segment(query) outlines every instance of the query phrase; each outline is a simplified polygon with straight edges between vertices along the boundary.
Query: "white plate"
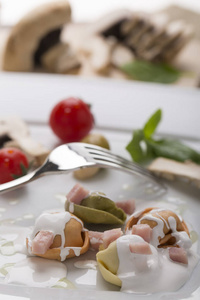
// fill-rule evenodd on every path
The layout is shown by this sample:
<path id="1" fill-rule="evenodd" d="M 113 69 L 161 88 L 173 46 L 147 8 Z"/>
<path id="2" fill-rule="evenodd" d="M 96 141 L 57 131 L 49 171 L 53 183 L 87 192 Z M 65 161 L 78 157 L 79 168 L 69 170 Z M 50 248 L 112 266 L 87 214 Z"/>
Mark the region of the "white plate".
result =
<path id="1" fill-rule="evenodd" d="M 140 102 L 146 103 L 144 88 L 157 92 L 161 90 L 165 91 L 166 99 L 174 91 L 182 96 L 179 89 L 169 89 L 163 86 L 141 85 L 110 81 L 94 81 L 92 86 L 90 80 L 81 81 L 71 77 L 22 76 L 10 75 L 2 76 L 5 86 L 0 88 L 1 106 L 1 112 L 11 113 L 10 107 L 13 107 L 12 112 L 24 117 L 32 123 L 30 127 L 32 136 L 50 147 L 54 147 L 57 141 L 51 132 L 48 126 L 40 124 L 45 122 L 53 102 L 57 102 L 61 98 L 71 95 L 76 85 L 76 91 L 80 91 L 81 98 L 88 99 L 92 105 L 101 128 L 95 130 L 104 134 L 110 140 L 112 151 L 128 157 L 125 147 L 131 136 L 132 123 L 126 123 L 126 116 L 121 113 L 123 107 L 128 111 L 126 104 L 134 111 L 137 101 L 130 99 L 133 90 L 137 90 L 141 97 Z M 200 207 L 200 190 L 179 182 L 168 184 L 168 193 L 155 199 L 144 189 L 146 183 L 134 176 L 111 170 L 104 170 L 96 177 L 83 183 L 88 189 L 103 191 L 114 200 L 126 199 L 132 197 L 136 198 L 136 208 L 146 207 L 160 203 L 165 204 L 169 207 L 178 207 L 186 221 L 193 226 L 200 236 L 200 221 L 199 217 Z M 0 196 L 0 203 L 1 225 L 11 223 L 11 226 L 22 226 L 27 227 L 33 225 L 35 218 L 45 210 L 58 209 L 64 209 L 63 197 L 76 182 L 71 174 L 45 177 L 31 183 L 22 189 Z M 3 278 L 0 278 L 0 293 L 35 299 L 54 299 L 55 297 L 75 299 L 100 299 L 104 297 L 113 299 L 121 299 L 122 295 L 115 287 L 103 281 L 99 273 L 86 270 L 77 270 L 74 266 L 75 258 L 65 262 L 68 268 L 68 279 L 75 282 L 77 289 L 73 290 L 67 289 L 53 289 L 23 286 L 3 283 Z M 191 278 L 179 291 L 170 294 L 166 293 L 142 296 L 130 294 L 123 294 L 123 299 L 180 299 L 184 298 L 200 299 L 199 278 L 200 266 L 198 265 Z M 183 114 L 186 115 L 185 108 L 191 106 L 190 110 L 194 113 L 194 120 L 196 120 L 195 108 L 191 105 L 193 101 L 197 105 L 198 91 L 186 90 L 191 94 L 191 98 L 184 98 L 183 105 Z M 101 118 L 97 106 L 102 113 L 101 98 L 103 103 L 111 99 L 106 105 L 108 111 L 113 119 Z M 200 140 L 198 134 L 195 138 L 185 139 L 188 144 L 192 144 L 196 149 L 200 149 Z M 52 97 L 50 90 L 53 92 L 52 82 L 57 82 L 59 88 L 64 90 L 59 95 Z M 158 97 L 156 101 L 152 100 L 152 107 L 143 110 L 142 118 L 148 114 L 152 108 L 157 108 L 159 101 Z M 43 104 L 38 100 L 39 92 L 32 88 L 40 83 L 42 77 L 41 91 Z M 12 92 L 8 93 L 6 84 L 15 77 Z M 119 97 L 119 90 L 122 93 L 126 87 L 129 101 Z M 79 259 L 94 258 L 94 254 L 90 251 Z M 162 102 L 164 114 L 173 110 Z M 184 136 L 183 131 L 176 129 L 172 134 Z M 193 125 L 190 121 L 188 132 L 189 137 L 193 129 Z M 142 127 L 138 116 L 135 125 Z M 165 123 L 162 130 L 167 134 L 167 127 Z M 180 112 L 176 120 L 183 121 Z M 67 93 L 64 81 L 68 87 L 73 86 Z M 169 115 L 169 119 L 173 124 L 173 115 Z M 113 112 L 114 98 L 117 103 Z M 120 130 L 114 129 L 116 123 Z M 25 97 L 30 103 L 24 103 Z M 119 116 L 122 123 L 117 122 Z M 104 119 L 108 122 L 104 127 Z M 35 116 L 30 112 L 35 110 Z M 48 90 L 48 95 L 44 93 Z M 21 89 L 24 87 L 25 92 Z"/>

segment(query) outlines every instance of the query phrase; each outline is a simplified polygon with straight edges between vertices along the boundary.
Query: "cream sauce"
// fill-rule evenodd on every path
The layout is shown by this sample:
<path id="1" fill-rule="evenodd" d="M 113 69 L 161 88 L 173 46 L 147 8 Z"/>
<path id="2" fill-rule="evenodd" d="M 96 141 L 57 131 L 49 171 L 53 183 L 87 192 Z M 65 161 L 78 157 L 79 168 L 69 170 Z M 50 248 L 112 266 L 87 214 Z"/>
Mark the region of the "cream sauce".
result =
<path id="1" fill-rule="evenodd" d="M 97 266 L 98 265 L 96 260 L 80 260 L 76 262 L 75 261 L 74 265 L 76 268 L 85 269 L 91 269 L 96 270 Z"/>
<path id="2" fill-rule="evenodd" d="M 191 250 L 187 250 L 188 256 L 188 265 L 185 265 L 171 261 L 169 258 L 167 249 L 157 249 L 152 245 L 150 245 L 152 251 L 152 255 L 147 255 L 141 254 L 131 253 L 129 249 L 129 243 L 132 242 L 136 243 L 144 240 L 140 237 L 135 235 L 127 235 L 120 237 L 117 241 L 117 248 L 119 260 L 119 266 L 117 276 L 121 279 L 122 283 L 121 291 L 131 293 L 154 293 L 164 291 L 174 291 L 180 288 L 189 278 L 199 259 L 199 257 Z"/>
<path id="3" fill-rule="evenodd" d="M 27 234 L 30 234 L 31 232 L 30 228 L 21 227 L 17 226 L 0 226 L 0 278 L 3 278 L 4 283 L 18 284 L 23 285 L 39 287 L 50 287 L 56 285 L 59 280 L 66 277 L 67 272 L 66 265 L 60 262 L 36 257 L 28 257 L 28 254 L 25 243 Z"/>
<path id="4" fill-rule="evenodd" d="M 31 287 L 51 287 L 57 283 L 60 279 L 66 277 L 67 271 L 66 266 L 60 262 L 52 260 L 47 260 L 42 258 L 34 257 L 29 257 L 19 262 L 12 267 L 8 273 L 5 279 L 5 283 L 8 283 L 24 285 Z"/>

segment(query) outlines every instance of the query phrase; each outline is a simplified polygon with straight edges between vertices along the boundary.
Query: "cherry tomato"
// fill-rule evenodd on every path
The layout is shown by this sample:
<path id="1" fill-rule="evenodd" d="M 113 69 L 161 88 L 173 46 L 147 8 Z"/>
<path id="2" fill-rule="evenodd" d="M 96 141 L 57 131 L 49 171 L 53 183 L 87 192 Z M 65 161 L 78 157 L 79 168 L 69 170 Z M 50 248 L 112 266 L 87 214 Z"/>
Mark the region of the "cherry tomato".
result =
<path id="1" fill-rule="evenodd" d="M 71 97 L 61 101 L 55 105 L 51 112 L 50 116 L 49 123 L 53 131 L 62 141 L 67 143 L 70 142 L 74 142 L 79 141 L 89 133 L 93 126 L 94 122 L 94 118 L 90 110 L 90 106 L 80 99 Z"/>
<path id="2" fill-rule="evenodd" d="M 23 152 L 16 148 L 2 148 L 4 149 L 0 149 L 0 184 L 8 182 L 18 177 L 20 177 L 26 174 L 25 172 L 28 168 L 28 161 L 26 156 Z"/>

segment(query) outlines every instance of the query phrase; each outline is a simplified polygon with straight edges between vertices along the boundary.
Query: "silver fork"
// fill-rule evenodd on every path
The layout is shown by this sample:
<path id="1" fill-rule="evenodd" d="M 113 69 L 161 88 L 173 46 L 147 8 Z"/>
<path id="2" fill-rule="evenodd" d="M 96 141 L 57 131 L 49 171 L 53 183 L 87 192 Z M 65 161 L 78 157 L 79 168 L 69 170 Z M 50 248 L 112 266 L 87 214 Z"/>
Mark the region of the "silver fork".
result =
<path id="1" fill-rule="evenodd" d="M 45 175 L 51 174 L 62 173 L 67 173 L 79 169 L 89 167 L 111 168 L 131 173 L 136 174 L 145 178 L 149 180 L 155 184 L 156 189 L 163 190 L 163 192 L 166 188 L 151 172 L 137 164 L 130 161 L 118 155 L 114 154 L 110 151 L 98 146 L 93 145 L 84 143 L 70 143 L 59 146 L 52 151 L 42 166 L 28 174 L 12 181 L 0 185 L 0 194 L 13 190 L 24 185 L 25 184 Z"/>

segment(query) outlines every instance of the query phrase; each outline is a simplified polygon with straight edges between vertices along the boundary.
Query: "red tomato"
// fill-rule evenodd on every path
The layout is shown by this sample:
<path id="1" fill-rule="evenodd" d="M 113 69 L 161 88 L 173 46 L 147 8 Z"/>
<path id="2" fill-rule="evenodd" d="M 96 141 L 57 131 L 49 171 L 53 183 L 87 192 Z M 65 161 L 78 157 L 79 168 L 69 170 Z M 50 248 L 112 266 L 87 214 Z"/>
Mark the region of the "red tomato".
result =
<path id="1" fill-rule="evenodd" d="M 50 116 L 49 122 L 51 127 L 53 131 L 62 141 L 67 143 L 70 142 L 74 142 L 79 141 L 89 133 L 93 126 L 94 122 L 94 118 L 92 114 L 88 105 L 80 99 L 72 97 L 66 99 L 59 102 L 52 110 Z"/>
<path id="2" fill-rule="evenodd" d="M 28 161 L 26 156 L 23 152 L 16 148 L 4 148 L 0 150 L 0 184 L 8 182 L 14 179 L 14 178 L 19 177 L 25 175 L 25 170 L 29 169 L 28 168 Z"/>

